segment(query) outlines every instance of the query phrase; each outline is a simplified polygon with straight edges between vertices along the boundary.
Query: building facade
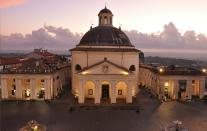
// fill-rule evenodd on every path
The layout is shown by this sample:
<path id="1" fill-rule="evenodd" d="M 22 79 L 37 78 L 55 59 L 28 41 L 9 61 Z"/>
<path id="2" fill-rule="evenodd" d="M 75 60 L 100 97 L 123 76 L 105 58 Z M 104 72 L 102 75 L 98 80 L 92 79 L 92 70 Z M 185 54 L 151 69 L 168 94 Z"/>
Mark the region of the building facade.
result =
<path id="1" fill-rule="evenodd" d="M 139 76 L 140 86 L 141 86 L 149 89 L 152 94 L 160 99 L 178 100 L 190 100 L 193 98 L 197 98 L 202 99 L 206 93 L 207 92 L 206 79 L 207 74 L 203 71 L 190 68 L 178 67 L 160 67 L 156 68 L 148 65 L 141 65 L 140 68 L 140 78 Z"/>
<path id="2" fill-rule="evenodd" d="M 78 99 L 78 103 L 84 103 L 88 100 L 92 100 L 94 103 L 99 104 L 106 101 L 110 103 L 116 103 L 120 101 L 123 101 L 127 103 L 132 103 L 132 98 L 136 96 L 138 90 L 137 86 L 138 82 L 137 78 L 139 73 L 139 54 L 142 53 L 133 46 L 128 38 L 122 30 L 117 28 L 113 26 L 113 14 L 109 9 L 105 8 L 98 13 L 99 21 L 99 26 L 92 28 L 85 34 L 78 45 L 74 48 L 70 50 L 72 55 L 71 65 L 72 77 L 72 92 Z"/>
<path id="3" fill-rule="evenodd" d="M 18 66 L 3 66 L 3 67 L 0 71 L 1 75 L 0 80 L 0 84 L 1 98 L 4 99 L 32 100 L 42 100 L 46 99 L 49 100 L 55 98 L 62 91 L 64 86 L 68 85 L 70 80 L 70 63 L 66 61 L 61 59 L 61 57 L 54 55 L 54 56 L 49 58 L 49 60 L 46 56 L 39 58 L 35 58 L 31 57 L 31 53 L 23 59 L 21 57 L 22 61 L 18 61 Z M 12 62 L 8 62 L 8 60 L 5 60 L 6 63 L 2 63 L 1 65 L 7 65 Z M 11 63 L 15 65 L 17 64 L 13 63 Z M 30 58 L 27 57 L 30 56 Z"/>

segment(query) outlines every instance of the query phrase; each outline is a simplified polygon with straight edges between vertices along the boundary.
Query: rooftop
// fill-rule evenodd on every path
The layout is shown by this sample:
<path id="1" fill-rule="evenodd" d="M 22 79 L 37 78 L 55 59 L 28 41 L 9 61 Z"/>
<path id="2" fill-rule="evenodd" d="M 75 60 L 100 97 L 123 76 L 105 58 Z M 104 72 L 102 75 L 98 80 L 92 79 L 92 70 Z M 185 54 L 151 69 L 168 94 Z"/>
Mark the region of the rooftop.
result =
<path id="1" fill-rule="evenodd" d="M 165 66 L 161 67 L 163 66 L 158 67 L 154 67 L 150 65 L 140 65 L 140 68 L 144 68 L 149 70 L 157 74 L 159 73 L 159 75 L 182 75 L 186 76 L 184 75 L 189 76 L 207 76 L 207 73 L 202 71 L 202 69 L 200 70 L 192 68 L 184 67 L 178 67 L 171 65 L 173 66 L 163 67 Z M 160 70 L 161 68 L 161 72 Z"/>

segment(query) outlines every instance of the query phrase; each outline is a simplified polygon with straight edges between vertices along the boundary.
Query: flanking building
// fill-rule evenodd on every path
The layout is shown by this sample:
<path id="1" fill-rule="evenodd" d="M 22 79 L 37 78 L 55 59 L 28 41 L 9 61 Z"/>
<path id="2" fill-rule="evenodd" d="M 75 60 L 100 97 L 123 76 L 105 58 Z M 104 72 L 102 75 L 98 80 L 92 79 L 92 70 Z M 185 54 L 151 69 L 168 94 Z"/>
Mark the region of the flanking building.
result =
<path id="1" fill-rule="evenodd" d="M 55 98 L 62 91 L 63 87 L 67 85 L 70 80 L 70 63 L 64 57 L 56 55 L 50 53 L 45 50 L 39 49 L 35 51 L 27 55 L 23 58 L 18 58 L 20 59 L 12 62 L 11 63 L 11 58 L 1 58 L 1 62 L 0 79 L 1 98 L 3 99 L 7 99 L 12 100 L 10 99 L 28 100 L 32 99 L 37 100 L 45 99 L 49 100 Z"/>
<path id="2" fill-rule="evenodd" d="M 127 103 L 132 103 L 132 98 L 135 97 L 138 92 L 138 88 L 137 87 L 138 83 L 139 67 L 139 54 L 141 54 L 141 51 L 137 50 L 131 43 L 129 39 L 123 31 L 119 28 L 113 27 L 113 14 L 109 9 L 105 8 L 100 11 L 98 15 L 99 21 L 99 26 L 92 28 L 83 36 L 78 45 L 74 48 L 70 50 L 72 55 L 71 65 L 72 77 L 72 92 L 78 99 L 78 103 L 84 103 L 88 100 L 90 100 L 97 104 L 104 103 L 102 102 L 116 103 L 120 101 Z"/>
<path id="3" fill-rule="evenodd" d="M 181 67 L 172 66 L 166 67 L 154 67 L 150 65 L 140 65 L 140 74 L 139 76 L 140 86 L 149 89 L 152 94 L 160 99 L 176 100 L 180 99 L 181 100 L 190 100 L 193 98 L 197 98 L 202 99 L 206 94 L 207 96 L 207 85 L 206 83 L 207 73 L 205 69 L 201 70 L 191 68 Z"/>

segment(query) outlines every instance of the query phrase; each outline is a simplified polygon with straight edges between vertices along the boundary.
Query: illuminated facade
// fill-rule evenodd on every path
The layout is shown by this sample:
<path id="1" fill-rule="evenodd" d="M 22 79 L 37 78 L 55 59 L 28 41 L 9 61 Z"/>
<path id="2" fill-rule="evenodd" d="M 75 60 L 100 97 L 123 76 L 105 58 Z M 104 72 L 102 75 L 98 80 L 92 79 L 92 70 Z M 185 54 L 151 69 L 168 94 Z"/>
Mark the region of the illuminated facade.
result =
<path id="1" fill-rule="evenodd" d="M 0 80 L 1 98 L 4 99 L 8 99 L 29 100 L 42 100 L 46 99 L 49 100 L 55 98 L 62 91 L 63 87 L 69 84 L 70 78 L 70 66 L 68 62 L 66 61 L 60 60 L 59 56 L 55 55 L 49 57 L 49 60 L 45 54 L 50 54 L 44 50 L 44 54 L 41 50 L 42 55 L 44 55 L 44 57 L 38 58 L 31 57 L 32 53 L 27 56 L 23 58 L 20 58 L 15 64 L 13 59 L 12 58 L 13 63 L 10 63 L 11 59 L 3 60 L 2 67 L 0 71 L 1 75 Z"/>
<path id="2" fill-rule="evenodd" d="M 71 49 L 72 57 L 71 69 L 72 73 L 72 92 L 78 99 L 78 103 L 84 103 L 87 101 L 91 101 L 94 103 L 99 104 L 103 102 L 116 103 L 120 101 L 128 103 L 132 103 L 132 98 L 135 97 L 138 91 L 137 84 L 138 84 L 139 60 L 139 55 L 141 52 L 134 47 L 130 42 L 128 38 L 122 30 L 114 27 L 112 22 L 113 18 L 113 14 L 109 9 L 105 8 L 98 13 L 99 21 L 99 26 L 92 28 L 84 35 L 79 44 L 75 48 Z"/>
<path id="3" fill-rule="evenodd" d="M 151 66 L 147 65 L 141 65 L 140 68 L 140 78 L 139 76 L 140 86 L 141 86 L 149 89 L 152 94 L 160 99 L 164 99 L 175 100 L 179 99 L 180 100 L 190 100 L 194 97 L 195 98 L 202 99 L 207 93 L 206 80 L 207 76 L 206 72 L 202 70 L 198 70 L 190 68 L 178 67 L 163 67 L 155 68 Z"/>

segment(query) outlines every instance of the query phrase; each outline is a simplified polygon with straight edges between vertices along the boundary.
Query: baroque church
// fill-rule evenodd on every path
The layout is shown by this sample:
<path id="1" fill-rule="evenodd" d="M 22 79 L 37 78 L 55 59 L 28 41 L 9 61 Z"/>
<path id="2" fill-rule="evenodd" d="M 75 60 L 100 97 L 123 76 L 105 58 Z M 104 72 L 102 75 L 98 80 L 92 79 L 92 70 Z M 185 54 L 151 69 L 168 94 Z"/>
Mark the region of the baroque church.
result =
<path id="1" fill-rule="evenodd" d="M 133 46 L 126 34 L 119 28 L 113 27 L 113 13 L 106 7 L 100 11 L 98 15 L 99 23 L 97 27 L 91 27 L 89 31 L 85 34 L 75 48 L 71 49 L 72 59 L 71 67 L 72 75 L 72 92 L 77 99 L 78 97 L 78 103 L 85 103 L 88 101 L 98 104 L 106 102 L 111 103 L 116 103 L 120 101 L 122 102 L 131 103 L 133 102 L 133 97 L 135 97 L 138 92 L 138 88 L 137 87 L 138 83 L 139 67 L 139 55 L 143 53 L 136 49 L 134 45 Z"/>

